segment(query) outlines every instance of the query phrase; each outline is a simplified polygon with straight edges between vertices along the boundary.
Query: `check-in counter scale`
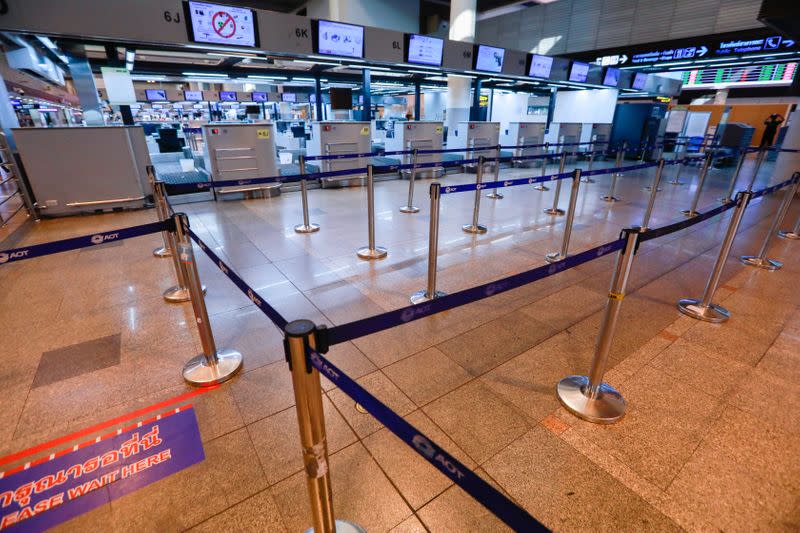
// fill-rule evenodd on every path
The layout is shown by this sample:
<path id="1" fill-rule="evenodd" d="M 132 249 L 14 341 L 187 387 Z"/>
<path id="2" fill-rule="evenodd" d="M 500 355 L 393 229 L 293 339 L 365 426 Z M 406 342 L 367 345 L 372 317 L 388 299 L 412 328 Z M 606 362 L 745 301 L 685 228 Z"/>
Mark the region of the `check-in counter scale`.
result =
<path id="1" fill-rule="evenodd" d="M 371 122 L 353 121 L 323 121 L 312 123 L 311 139 L 307 143 L 307 156 L 329 156 L 334 155 L 371 153 Z M 370 162 L 370 157 L 354 157 L 338 159 L 324 159 L 313 163 L 320 164 L 320 172 L 330 172 L 343 170 L 365 168 Z M 320 180 L 322 188 L 328 188 L 350 186 L 359 186 L 365 183 L 366 174 L 361 173 L 330 178 L 324 178 Z"/>
<path id="2" fill-rule="evenodd" d="M 500 122 L 467 121 L 459 122 L 455 130 L 448 137 L 448 148 L 460 148 L 470 150 L 464 153 L 464 159 L 476 159 L 483 155 L 488 165 L 495 159 L 499 142 Z M 475 172 L 477 168 L 477 163 L 470 163 L 465 165 L 466 171 Z"/>
<path id="3" fill-rule="evenodd" d="M 385 139 L 386 152 L 399 151 L 410 151 L 416 149 L 420 151 L 441 150 L 443 146 L 444 123 L 439 121 L 403 121 L 394 123 L 394 135 Z M 443 167 L 432 167 L 417 170 L 416 177 L 436 178 L 443 174 Z M 417 155 L 416 164 L 427 164 L 442 161 L 442 154 L 421 153 Z M 408 165 L 413 163 L 413 154 L 403 154 L 400 158 L 402 165 Z M 401 174 L 407 177 L 411 173 L 410 169 L 404 169 Z"/>

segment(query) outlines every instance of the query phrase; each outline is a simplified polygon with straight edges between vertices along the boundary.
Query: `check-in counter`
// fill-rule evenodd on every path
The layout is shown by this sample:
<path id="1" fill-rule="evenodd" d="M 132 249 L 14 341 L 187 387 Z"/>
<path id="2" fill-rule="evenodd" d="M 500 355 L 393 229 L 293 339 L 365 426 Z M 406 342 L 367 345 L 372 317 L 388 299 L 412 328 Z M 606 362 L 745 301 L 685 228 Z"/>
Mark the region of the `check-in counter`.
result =
<path id="1" fill-rule="evenodd" d="M 362 154 L 371 152 L 371 133 L 370 122 L 342 121 L 313 122 L 311 139 L 307 144 L 307 156 L 326 156 L 348 154 Z M 369 164 L 369 157 L 355 157 L 339 159 L 324 159 L 318 162 L 322 172 L 364 168 Z M 366 173 L 361 173 L 332 178 L 324 178 L 320 180 L 323 188 L 361 185 L 366 177 Z"/>
<path id="2" fill-rule="evenodd" d="M 515 122 L 510 122 L 508 128 L 504 129 L 501 136 L 500 144 L 504 146 L 521 146 L 539 144 L 544 144 L 545 128 L 545 123 Z M 544 153 L 544 147 L 530 147 L 526 148 L 516 148 L 512 150 L 513 157 L 520 157 L 536 155 Z M 538 166 L 541 164 L 540 160 L 525 160 L 514 162 L 515 166 L 525 167 Z"/>
<path id="3" fill-rule="evenodd" d="M 482 155 L 488 162 L 494 160 L 497 152 L 496 148 L 499 143 L 500 126 L 500 122 L 466 121 L 459 123 L 455 131 L 448 136 L 448 148 L 458 148 L 471 149 L 464 154 L 465 159 L 476 159 Z M 475 163 L 466 165 L 468 170 L 473 170 L 477 167 Z M 485 147 L 487 149 L 479 149 Z"/>
<path id="4" fill-rule="evenodd" d="M 415 149 L 420 151 L 441 150 L 443 146 L 443 137 L 444 123 L 439 121 L 404 121 L 395 123 L 393 136 L 386 138 L 385 148 L 387 152 L 396 151 L 407 151 Z M 442 161 L 442 153 L 436 154 L 417 154 L 417 164 L 424 164 Z M 443 167 L 432 167 L 417 170 L 417 177 L 439 177 L 443 171 Z M 405 154 L 401 156 L 401 164 L 413 164 L 413 154 Z M 402 174 L 408 174 L 411 170 L 404 170 Z"/>

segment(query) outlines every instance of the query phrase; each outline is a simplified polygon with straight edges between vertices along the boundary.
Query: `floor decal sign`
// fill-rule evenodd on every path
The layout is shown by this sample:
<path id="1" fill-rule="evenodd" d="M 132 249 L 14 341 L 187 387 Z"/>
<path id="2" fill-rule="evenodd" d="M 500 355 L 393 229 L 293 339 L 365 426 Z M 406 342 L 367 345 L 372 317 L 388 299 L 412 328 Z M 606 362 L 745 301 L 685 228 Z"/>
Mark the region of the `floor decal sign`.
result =
<path id="1" fill-rule="evenodd" d="M 0 475 L 0 531 L 43 531 L 202 461 L 205 457 L 194 410 L 190 405 L 179 408 L 49 456 L 37 464 L 28 464 Z"/>

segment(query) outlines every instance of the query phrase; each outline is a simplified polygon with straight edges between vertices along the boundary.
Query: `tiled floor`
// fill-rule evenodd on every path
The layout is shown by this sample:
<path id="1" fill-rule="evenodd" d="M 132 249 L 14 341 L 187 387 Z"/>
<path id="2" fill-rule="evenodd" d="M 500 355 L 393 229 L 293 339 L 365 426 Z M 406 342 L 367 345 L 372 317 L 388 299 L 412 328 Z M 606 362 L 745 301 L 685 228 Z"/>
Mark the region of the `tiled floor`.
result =
<path id="1" fill-rule="evenodd" d="M 607 380 L 623 392 L 631 408 L 621 423 L 605 427 L 579 421 L 560 407 L 553 390 L 561 376 L 588 371 L 614 260 L 609 256 L 525 287 L 332 348 L 328 357 L 371 392 L 554 530 L 797 530 L 800 526 L 800 422 L 795 408 L 800 400 L 800 243 L 775 239 L 769 254 L 786 262 L 779 272 L 758 271 L 739 265 L 736 255 L 755 252 L 780 199 L 779 195 L 754 202 L 747 212 L 716 298 L 734 317 L 720 326 L 681 317 L 674 305 L 680 297 L 700 297 L 731 213 L 641 246 L 613 345 Z M 170 261 L 151 257 L 159 235 L 129 240 L 118 246 L 80 250 L 0 267 L 0 319 L 3 347 L 0 454 L 7 454 L 185 392 L 179 369 L 201 349 L 189 305 L 166 305 L 159 294 L 173 283 Z M 64 524 L 62 530 L 209 531 L 301 531 L 310 525 L 289 370 L 283 359 L 281 333 L 196 249 L 217 345 L 241 350 L 246 360 L 242 373 L 219 389 L 194 399 L 206 452 L 206 461 Z M 320 233 L 299 236 L 291 228 L 302 220 L 299 194 L 290 192 L 274 199 L 184 205 L 194 230 L 283 316 L 336 325 L 406 305 L 409 295 L 425 285 L 428 220 L 427 179 L 416 188 L 417 215 L 400 214 L 408 182 L 379 182 L 376 187 L 376 234 L 390 256 L 379 262 L 361 262 L 353 251 L 367 242 L 364 189 L 327 189 L 310 191 L 312 221 L 322 225 Z M 336 513 L 373 531 L 503 531 L 499 521 L 420 458 L 327 381 L 325 407 Z M 442 200 L 438 288 L 452 292 L 544 264 L 544 254 L 558 249 L 565 219 L 544 214 L 554 195 L 524 186 L 506 190 L 504 200 L 482 199 L 480 222 L 490 227 L 486 236 L 467 235 L 459 227 L 471 219 L 472 193 L 446 195 Z M 621 228 L 640 223 L 653 170 L 625 174 L 618 182 L 619 204 L 601 202 L 610 179 L 581 185 L 571 250 L 578 251 L 616 238 Z M 52 240 L 151 221 L 152 211 L 31 222 L 6 233 L 0 248 Z M 689 186 L 663 185 L 650 226 L 677 221 L 695 193 L 696 168 L 682 174 Z M 712 206 L 725 190 L 731 169 L 714 169 L 700 200 L 701 210 Z M 764 165 L 756 187 L 783 180 Z M 538 170 L 504 169 L 502 177 L 538 175 Z M 475 177 L 449 174 L 443 183 L 464 183 Z M 800 217 L 800 202 L 794 201 L 788 220 Z M 746 183 L 752 166 L 748 161 L 739 183 Z M 73 360 L 79 348 L 87 359 Z"/>

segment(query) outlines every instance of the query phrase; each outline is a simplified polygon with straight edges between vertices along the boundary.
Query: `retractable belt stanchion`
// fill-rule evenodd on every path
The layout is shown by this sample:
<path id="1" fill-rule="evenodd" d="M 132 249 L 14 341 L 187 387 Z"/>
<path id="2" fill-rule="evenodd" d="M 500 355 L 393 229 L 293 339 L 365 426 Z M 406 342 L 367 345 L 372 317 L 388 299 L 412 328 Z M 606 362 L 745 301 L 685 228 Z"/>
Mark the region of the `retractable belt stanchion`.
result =
<path id="1" fill-rule="evenodd" d="M 681 146 L 674 154 L 673 161 L 679 160 L 679 162 L 675 164 L 676 169 L 675 173 L 673 177 L 668 183 L 672 185 L 681 185 L 684 183 L 680 181 L 680 175 L 683 167 L 685 163 L 684 158 L 686 154 L 687 150 L 687 143 L 682 141 L 677 141 L 675 146 Z"/>
<path id="2" fill-rule="evenodd" d="M 479 214 L 481 195 L 481 187 L 484 163 L 484 157 L 480 155 L 476 175 L 476 187 L 474 203 L 472 223 L 463 225 L 462 230 L 467 233 L 482 234 L 487 232 L 487 228 L 479 223 Z"/>
<path id="3" fill-rule="evenodd" d="M 721 203 L 725 204 L 729 203 L 733 201 L 733 193 L 740 173 L 746 158 L 747 152 L 746 148 L 739 151 L 741 152 L 735 170 L 731 179 L 729 185 L 726 195 L 722 198 L 720 200 Z"/>
<path id="4" fill-rule="evenodd" d="M 560 196 L 561 185 L 561 181 L 560 179 L 556 181 L 553 203 L 552 207 L 543 210 L 545 214 L 556 215 L 562 215 L 565 213 L 563 209 L 558 208 L 558 204 Z M 567 154 L 566 152 L 562 152 L 560 160 L 559 169 L 558 173 L 560 174 L 564 172 L 565 168 Z"/>
<path id="5" fill-rule="evenodd" d="M 369 260 L 380 259 L 386 257 L 388 253 L 386 249 L 375 244 L 375 225 L 374 186 L 373 166 L 368 164 L 367 171 L 367 193 L 368 231 L 368 246 L 360 248 L 357 252 L 358 257 L 365 260 Z"/>
<path id="6" fill-rule="evenodd" d="M 149 183 L 153 192 L 154 200 L 156 211 L 159 221 L 164 221 L 170 217 L 168 208 L 166 204 L 166 200 L 162 189 L 157 189 L 156 184 L 156 179 L 153 165 L 146 165 L 146 171 Z M 163 231 L 162 234 L 164 245 L 153 250 L 153 255 L 160 258 L 165 258 L 170 257 L 170 251 L 167 231 Z"/>
<path id="7" fill-rule="evenodd" d="M 653 181 L 650 187 L 650 195 L 647 207 L 643 217 L 641 227 L 643 231 L 648 229 L 657 194 L 660 190 L 659 185 L 662 178 L 663 170 L 665 165 L 665 161 L 663 158 L 659 160 L 654 177 Z"/>
<path id="8" fill-rule="evenodd" d="M 541 159 L 542 163 L 541 168 L 541 176 L 545 176 L 547 171 L 547 167 L 549 159 L 549 143 L 545 143 L 543 150 L 543 155 L 546 156 Z M 547 191 L 550 189 L 542 182 L 533 186 L 533 189 L 541 191 Z"/>
<path id="9" fill-rule="evenodd" d="M 695 194 L 690 209 L 680 211 L 685 217 L 694 217 L 698 215 L 697 209 L 704 184 L 713 159 L 713 156 L 709 151 L 705 156 L 702 168 L 701 169 Z"/>
<path id="10" fill-rule="evenodd" d="M 635 227 L 622 230 L 626 238 L 625 247 L 620 251 L 610 289 L 590 371 L 588 376 L 571 375 L 561 380 L 556 387 L 557 396 L 566 409 L 577 416 L 590 422 L 606 424 L 614 423 L 624 416 L 626 409 L 626 402 L 619 392 L 603 381 L 604 374 L 616 325 L 638 244 L 639 228 Z"/>
<path id="11" fill-rule="evenodd" d="M 793 184 L 786 189 L 782 202 L 774 217 L 760 249 L 756 256 L 743 256 L 739 258 L 743 264 L 769 270 L 777 270 L 783 267 L 782 262 L 772 259 L 766 257 L 766 252 L 773 237 L 776 233 L 785 216 L 796 193 L 800 182 L 800 173 L 797 172 L 793 174 Z"/>
<path id="12" fill-rule="evenodd" d="M 182 303 L 190 300 L 190 290 L 189 290 L 185 272 L 180 260 L 178 253 L 178 241 L 175 233 L 169 232 L 166 235 L 168 247 L 170 252 L 169 257 L 172 258 L 175 271 L 177 284 L 165 290 L 162 294 L 163 298 L 168 302 L 173 303 Z M 166 198 L 164 182 L 158 181 L 154 182 L 154 189 L 157 198 Z"/>
<path id="13" fill-rule="evenodd" d="M 767 152 L 763 149 L 759 149 L 758 156 L 757 154 L 756 161 L 754 171 L 748 186 L 748 191 L 752 191 L 754 185 L 763 162 Z"/>
<path id="14" fill-rule="evenodd" d="M 608 194 L 601 196 L 601 199 L 607 202 L 615 202 L 621 200 L 614 195 L 618 178 L 621 174 L 616 171 L 612 173 L 610 188 Z M 623 142 L 622 148 L 617 151 L 615 163 L 615 167 L 621 167 L 627 145 L 627 143 Z"/>
<path id="15" fill-rule="evenodd" d="M 500 165 L 500 161 L 501 147 L 499 144 L 496 148 L 495 162 L 494 171 L 494 181 L 496 185 L 499 179 Z M 499 192 L 499 187 L 494 187 L 491 192 L 487 194 L 487 198 L 496 199 L 503 199 L 504 195 Z"/>
<path id="16" fill-rule="evenodd" d="M 310 223 L 309 219 L 308 196 L 307 183 L 306 179 L 301 179 L 300 183 L 303 215 L 303 223 L 294 227 L 294 231 L 298 233 L 311 233 L 319 231 L 320 227 L 318 224 Z M 304 176 L 306 173 L 305 156 L 301 155 L 299 158 L 299 165 L 300 175 Z"/>
<path id="17" fill-rule="evenodd" d="M 414 190 L 418 157 L 418 149 L 414 148 L 412 152 L 412 166 L 409 178 L 409 182 L 408 197 L 406 205 L 399 208 L 399 211 L 403 213 L 415 213 L 419 212 L 419 208 L 413 205 Z"/>
<path id="18" fill-rule="evenodd" d="M 593 167 L 594 159 L 595 157 L 594 142 L 591 142 L 589 148 L 590 148 L 589 159 L 587 167 L 587 172 L 591 172 Z M 583 183 L 595 183 L 595 180 L 588 176 L 580 178 Z"/>
<path id="19" fill-rule="evenodd" d="M 720 323 L 730 318 L 730 311 L 719 305 L 712 302 L 719 283 L 721 275 L 743 216 L 752 194 L 749 190 L 738 193 L 736 200 L 737 204 L 732 216 L 718 256 L 706 286 L 702 299 L 679 299 L 677 306 L 681 313 L 699 320 L 715 323 Z"/>
<path id="20" fill-rule="evenodd" d="M 793 229 L 790 231 L 782 230 L 777 233 L 778 237 L 786 239 L 795 240 L 800 239 L 800 214 L 798 217 Z"/>
<path id="21" fill-rule="evenodd" d="M 188 383 L 198 386 L 211 386 L 228 380 L 241 368 L 243 360 L 242 354 L 234 350 L 218 350 L 215 343 L 203 295 L 203 290 L 196 264 L 191 242 L 184 233 L 184 227 L 188 225 L 188 217 L 182 213 L 177 213 L 174 217 L 179 242 L 178 251 L 181 263 L 184 267 L 191 297 L 191 301 L 196 323 L 198 327 L 203 353 L 189 360 L 183 368 L 183 377 Z"/>
<path id="22" fill-rule="evenodd" d="M 412 304 L 416 304 L 431 300 L 445 295 L 444 292 L 436 290 L 437 263 L 438 255 L 438 239 L 440 207 L 440 193 L 441 185 L 438 183 L 432 183 L 430 187 L 430 215 L 429 238 L 429 250 L 427 280 L 427 288 L 423 290 L 418 291 L 411 295 L 410 300 Z"/>
<path id="23" fill-rule="evenodd" d="M 561 249 L 559 252 L 553 252 L 546 254 L 545 258 L 548 263 L 552 263 L 563 260 L 567 257 L 576 208 L 580 182 L 580 177 L 581 173 L 580 169 L 575 169 L 573 172 L 569 203 L 565 225 Z"/>
<path id="24" fill-rule="evenodd" d="M 329 461 L 320 376 L 318 371 L 310 362 L 310 349 L 327 351 L 325 347 L 318 347 L 317 328 L 314 323 L 308 320 L 295 320 L 285 326 L 285 355 L 291 371 L 307 487 L 312 515 L 313 532 L 318 533 L 362 533 L 366 530 L 352 523 L 335 519 Z"/>

